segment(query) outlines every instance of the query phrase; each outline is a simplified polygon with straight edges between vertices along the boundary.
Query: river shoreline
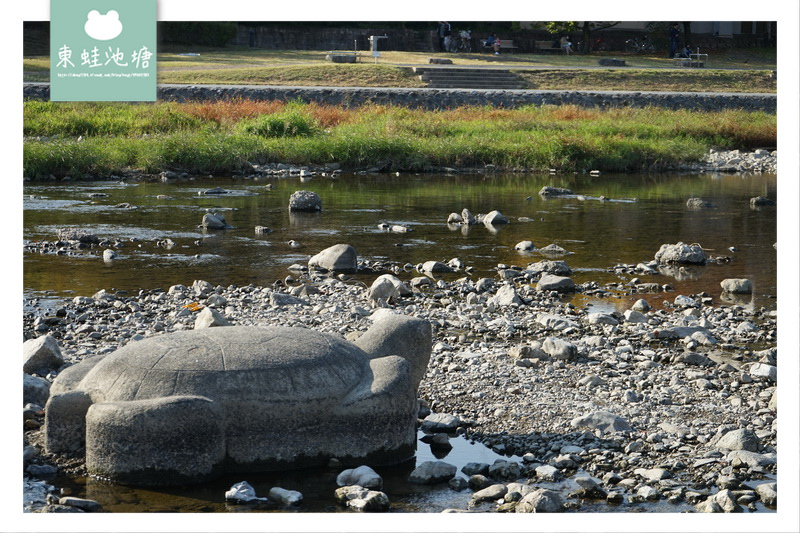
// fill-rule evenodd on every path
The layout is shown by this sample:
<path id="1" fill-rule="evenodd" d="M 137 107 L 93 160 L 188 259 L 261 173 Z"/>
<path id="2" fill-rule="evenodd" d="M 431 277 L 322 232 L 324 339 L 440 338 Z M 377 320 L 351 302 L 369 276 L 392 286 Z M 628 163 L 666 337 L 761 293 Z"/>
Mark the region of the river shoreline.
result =
<path id="1" fill-rule="evenodd" d="M 777 172 L 777 150 L 759 149 L 751 151 L 741 150 L 715 150 L 711 149 L 701 162 L 687 161 L 654 170 L 660 172 L 674 172 L 697 173 L 707 172 L 760 174 Z M 252 164 L 249 169 L 240 172 L 242 178 L 275 178 L 303 176 L 309 177 L 335 175 L 343 170 L 339 164 L 315 165 L 299 165 L 283 163 Z M 134 169 L 126 169 L 111 177 L 119 180 L 148 182 L 159 181 L 166 181 L 189 178 L 191 174 L 182 171 L 164 170 L 156 174 Z M 517 168 L 506 169 L 497 165 L 491 164 L 481 167 L 429 167 L 425 173 L 470 174 L 491 174 L 501 172 L 511 172 L 519 174 L 542 172 L 540 170 Z M 97 176 L 87 175 L 82 178 L 65 177 L 60 179 L 51 175 L 49 179 L 33 179 L 24 178 L 23 182 L 53 182 L 90 181 L 101 179 Z M 370 166 L 357 169 L 348 169 L 354 173 L 376 173 L 387 172 L 386 168 Z"/>

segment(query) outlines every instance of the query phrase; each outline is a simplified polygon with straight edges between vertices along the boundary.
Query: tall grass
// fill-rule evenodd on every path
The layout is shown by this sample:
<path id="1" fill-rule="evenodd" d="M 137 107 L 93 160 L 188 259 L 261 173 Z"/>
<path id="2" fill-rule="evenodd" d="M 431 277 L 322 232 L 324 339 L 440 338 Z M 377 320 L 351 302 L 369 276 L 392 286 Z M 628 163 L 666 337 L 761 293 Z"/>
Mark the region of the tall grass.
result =
<path id="1" fill-rule="evenodd" d="M 475 167 L 490 164 L 505 168 L 628 171 L 665 167 L 701 158 L 709 148 L 742 149 L 776 145 L 776 117 L 765 113 L 738 111 L 704 112 L 671 111 L 657 108 L 600 110 L 566 106 L 530 106 L 512 110 L 487 107 L 465 107 L 437 112 L 373 104 L 354 108 L 296 103 L 238 101 L 208 103 L 96 104 L 25 102 L 24 173 L 29 177 L 112 173 L 131 168 L 150 173 L 172 168 L 197 173 L 235 173 L 250 163 L 282 162 L 300 164 L 324 164 L 336 162 L 348 168 L 378 167 L 394 170 L 422 170 L 443 166 Z"/>
<path id="2" fill-rule="evenodd" d="M 166 103 L 157 105 L 141 104 L 129 104 L 121 105 L 111 102 L 97 102 L 87 103 L 65 102 L 28 101 L 24 105 L 24 115 L 23 132 L 25 136 L 62 136 L 135 135 L 150 134 L 200 128 L 205 123 L 202 119 L 182 110 L 178 104 Z"/>

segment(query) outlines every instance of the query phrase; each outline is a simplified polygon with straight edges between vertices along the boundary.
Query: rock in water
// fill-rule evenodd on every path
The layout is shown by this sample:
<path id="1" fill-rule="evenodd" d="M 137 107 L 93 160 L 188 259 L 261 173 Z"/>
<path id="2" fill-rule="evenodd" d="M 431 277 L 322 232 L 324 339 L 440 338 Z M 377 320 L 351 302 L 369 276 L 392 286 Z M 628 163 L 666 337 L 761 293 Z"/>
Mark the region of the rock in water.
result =
<path id="1" fill-rule="evenodd" d="M 336 482 L 339 487 L 345 486 L 356 485 L 366 488 L 380 490 L 383 485 L 383 480 L 381 476 L 370 467 L 365 464 L 356 468 L 343 471 L 336 477 Z"/>
<path id="2" fill-rule="evenodd" d="M 522 497 L 516 508 L 516 512 L 521 513 L 549 513 L 560 512 L 564 510 L 564 504 L 557 492 L 547 489 L 538 489 Z"/>
<path id="3" fill-rule="evenodd" d="M 311 258 L 308 262 L 309 268 L 320 268 L 331 271 L 342 272 L 355 272 L 358 266 L 358 262 L 356 250 L 351 246 L 347 244 L 338 244 L 323 250 Z"/>
<path id="4" fill-rule="evenodd" d="M 240 503 L 263 502 L 268 500 L 266 498 L 256 496 L 256 491 L 248 482 L 243 481 L 233 485 L 225 494 L 226 501 L 234 503 Z"/>
<path id="5" fill-rule="evenodd" d="M 411 474 L 408 482 L 420 484 L 433 484 L 447 482 L 455 476 L 457 469 L 455 466 L 443 461 L 426 461 L 419 465 Z"/>
<path id="6" fill-rule="evenodd" d="M 302 190 L 294 192 L 290 197 L 289 202 L 289 211 L 312 212 L 317 212 L 322 210 L 322 201 L 319 195 L 311 191 Z"/>
<path id="7" fill-rule="evenodd" d="M 289 490 L 279 487 L 272 487 L 268 493 L 269 499 L 270 499 L 286 506 L 290 506 L 299 505 L 303 499 L 302 493 L 293 490 Z"/>
<path id="8" fill-rule="evenodd" d="M 206 213 L 203 217 L 201 224 L 202 227 L 206 229 L 210 229 L 214 230 L 219 229 L 224 229 L 228 228 L 225 218 L 221 215 L 216 213 Z"/>
<path id="9" fill-rule="evenodd" d="M 678 263 L 693 264 L 705 264 L 707 260 L 706 254 L 698 244 L 693 244 L 689 245 L 682 242 L 674 244 L 663 244 L 655 255 L 655 260 L 660 264 Z"/>
<path id="10" fill-rule="evenodd" d="M 354 485 L 337 488 L 334 496 L 336 501 L 352 510 L 364 512 L 381 512 L 389 510 L 390 504 L 388 497 L 385 493 L 378 491 L 370 490 L 361 486 Z"/>
<path id="11" fill-rule="evenodd" d="M 508 218 L 498 211 L 494 210 L 484 216 L 482 220 L 483 223 L 489 225 L 508 224 L 509 222 Z"/>
<path id="12" fill-rule="evenodd" d="M 720 285 L 723 291 L 735 294 L 752 294 L 752 283 L 749 279 L 739 278 L 730 278 L 722 281 Z"/>

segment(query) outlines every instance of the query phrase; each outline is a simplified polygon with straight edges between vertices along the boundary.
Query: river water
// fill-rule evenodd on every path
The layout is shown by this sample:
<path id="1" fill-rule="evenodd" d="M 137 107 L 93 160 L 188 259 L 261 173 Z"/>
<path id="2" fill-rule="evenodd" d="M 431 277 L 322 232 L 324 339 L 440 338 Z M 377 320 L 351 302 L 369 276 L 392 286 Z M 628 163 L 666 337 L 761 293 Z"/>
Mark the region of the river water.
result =
<path id="1" fill-rule="evenodd" d="M 76 227 L 122 243 L 117 261 L 103 263 L 102 250 L 72 255 L 24 253 L 24 295 L 46 301 L 92 294 L 100 289 L 129 292 L 190 283 L 199 278 L 217 285 L 269 285 L 288 276 L 290 264 L 305 264 L 310 256 L 338 242 L 354 245 L 360 259 L 413 265 L 430 260 L 446 261 L 457 257 L 473 270 L 471 278 L 495 277 L 498 264 L 523 266 L 547 258 L 537 252 L 517 252 L 514 245 L 530 239 L 538 249 L 554 243 L 569 252 L 563 258 L 573 270 L 575 283 L 595 281 L 601 284 L 630 281 L 633 275 L 617 275 L 611 270 L 615 265 L 648 262 L 663 243 L 700 243 L 710 256 L 729 256 L 730 262 L 689 269 L 677 275 L 638 276 L 641 281 L 672 285 L 677 292 L 646 296 L 652 306 L 681 294 L 708 293 L 717 305 L 721 296 L 719 282 L 726 278 L 751 278 L 755 294 L 739 303 L 775 309 L 777 265 L 776 257 L 777 221 L 775 208 L 750 209 L 749 199 L 760 195 L 776 199 L 777 176 L 712 174 L 580 175 L 502 174 L 483 175 L 343 174 L 337 179 L 317 177 L 303 183 L 299 178 L 249 179 L 197 177 L 168 182 L 89 182 L 29 183 L 24 186 L 24 241 L 55 240 L 58 228 Z M 447 227 L 447 216 L 466 207 L 475 214 L 498 210 L 512 221 L 502 226 Z M 300 189 L 315 191 L 323 200 L 323 212 L 316 214 L 293 214 L 288 211 L 288 196 Z M 579 294 L 571 297 L 573 302 L 624 310 L 636 296 L 600 299 Z M 206 210 L 221 213 L 232 228 L 221 231 L 204 231 L 198 227 Z M 545 185 L 572 189 L 576 197 L 543 199 L 537 193 Z M 690 209 L 685 205 L 689 197 L 700 197 L 712 204 L 712 208 Z M 380 223 L 407 225 L 409 233 L 390 233 L 379 228 Z M 268 226 L 273 232 L 257 236 L 255 226 Z M 226 190 L 226 194 L 202 194 L 216 186 Z M 156 242 L 169 238 L 176 244 L 170 249 Z M 375 276 L 361 275 L 368 285 Z M 418 274 L 410 272 L 400 278 L 407 280 Z"/>

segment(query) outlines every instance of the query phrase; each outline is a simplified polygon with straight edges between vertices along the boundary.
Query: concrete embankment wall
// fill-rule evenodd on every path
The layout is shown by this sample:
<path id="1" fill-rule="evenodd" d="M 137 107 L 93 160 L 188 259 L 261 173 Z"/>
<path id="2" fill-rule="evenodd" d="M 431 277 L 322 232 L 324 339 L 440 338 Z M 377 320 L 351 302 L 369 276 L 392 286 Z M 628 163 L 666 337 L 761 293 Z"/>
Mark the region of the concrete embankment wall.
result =
<path id="1" fill-rule="evenodd" d="M 241 85 L 158 85 L 158 99 L 168 101 L 199 101 L 228 99 L 277 100 L 284 101 L 295 100 L 334 105 L 357 106 L 364 104 L 398 105 L 426 109 L 442 109 L 476 105 L 480 106 L 489 105 L 508 108 L 514 108 L 526 105 L 562 105 L 569 104 L 585 107 L 611 108 L 656 106 L 671 109 L 683 109 L 703 111 L 739 109 L 777 113 L 777 94 L 659 92 L 590 91 L 498 90 L 377 88 L 316 87 L 249 86 Z M 24 99 L 49 99 L 49 83 L 26 83 L 23 87 Z"/>

